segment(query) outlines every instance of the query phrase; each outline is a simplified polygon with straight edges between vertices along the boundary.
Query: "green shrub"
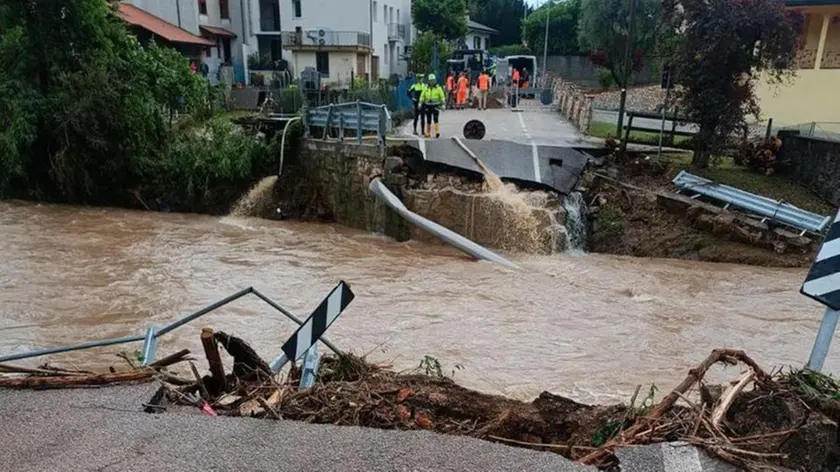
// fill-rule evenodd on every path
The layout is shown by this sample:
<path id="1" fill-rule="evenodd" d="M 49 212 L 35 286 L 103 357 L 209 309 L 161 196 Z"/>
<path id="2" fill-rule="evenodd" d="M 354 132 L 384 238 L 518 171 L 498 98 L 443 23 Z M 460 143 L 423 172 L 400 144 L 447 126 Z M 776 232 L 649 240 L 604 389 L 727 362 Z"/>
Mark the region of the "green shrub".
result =
<path id="1" fill-rule="evenodd" d="M 597 68 L 597 76 L 598 82 L 602 90 L 606 90 L 610 88 L 613 84 L 614 80 L 612 74 L 609 69 L 603 68 Z"/>

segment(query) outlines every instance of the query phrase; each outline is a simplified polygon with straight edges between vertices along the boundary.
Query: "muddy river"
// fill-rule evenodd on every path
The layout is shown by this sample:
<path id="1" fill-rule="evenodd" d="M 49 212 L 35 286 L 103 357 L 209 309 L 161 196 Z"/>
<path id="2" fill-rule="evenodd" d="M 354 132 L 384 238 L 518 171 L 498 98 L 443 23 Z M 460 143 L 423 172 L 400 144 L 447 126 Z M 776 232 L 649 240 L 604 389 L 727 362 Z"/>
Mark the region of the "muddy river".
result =
<path id="1" fill-rule="evenodd" d="M 300 316 L 306 316 L 340 279 L 348 281 L 358 297 L 327 334 L 336 345 L 401 369 L 414 369 L 425 355 L 434 356 L 462 385 L 527 400 L 545 389 L 586 401 L 624 400 L 637 384 L 655 383 L 663 389 L 674 385 L 714 347 L 743 348 L 764 365 L 801 365 L 806 359 L 823 309 L 797 292 L 805 271 L 666 260 L 650 260 L 598 255 L 510 256 L 526 269 L 517 272 L 466 259 L 447 247 L 414 242 L 402 243 L 336 226 L 237 218 L 4 202 L 0 206 L 0 352 L 5 353 L 141 332 L 147 325 L 165 323 L 245 287 L 254 286 Z M 245 337 L 268 359 L 296 326 L 254 298 L 243 299 L 163 338 L 158 352 L 164 354 L 186 346 L 200 351 L 198 336 L 201 326 L 211 326 Z M 54 361 L 85 365 L 120 362 L 113 347 L 51 357 Z M 840 345 L 826 362 L 826 371 L 840 371 Z"/>

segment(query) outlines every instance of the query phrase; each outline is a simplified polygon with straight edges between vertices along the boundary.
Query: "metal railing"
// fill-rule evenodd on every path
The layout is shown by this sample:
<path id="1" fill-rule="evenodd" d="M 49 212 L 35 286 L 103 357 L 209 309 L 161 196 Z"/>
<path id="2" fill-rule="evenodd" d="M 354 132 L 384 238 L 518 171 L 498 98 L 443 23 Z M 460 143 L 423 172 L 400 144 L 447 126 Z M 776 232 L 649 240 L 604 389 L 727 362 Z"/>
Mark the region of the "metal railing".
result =
<path id="1" fill-rule="evenodd" d="M 143 341 L 143 366 L 148 365 L 153 362 L 157 338 L 162 336 L 198 318 L 249 294 L 252 294 L 299 325 L 304 323 L 293 314 L 251 286 L 227 297 L 183 317 L 159 329 L 152 326 L 147 329 L 144 335 L 127 336 L 97 340 L 66 346 L 48 348 L 21 353 L 0 356 L 0 363 L 17 360 L 39 357 L 46 355 L 87 349 L 92 348 Z M 325 338 L 321 337 L 321 341 L 338 355 L 342 355 L 341 351 Z"/>
<path id="2" fill-rule="evenodd" d="M 284 48 L 313 48 L 336 47 L 371 47 L 371 37 L 369 33 L 353 31 L 311 30 L 298 32 L 290 31 L 282 32 L 281 39 Z"/>
<path id="3" fill-rule="evenodd" d="M 303 114 L 303 122 L 306 137 L 312 137 L 312 128 L 318 128 L 322 129 L 320 139 L 336 138 L 339 142 L 343 142 L 346 135 L 351 132 L 357 144 L 362 144 L 366 132 L 371 137 L 374 132 L 378 146 L 384 145 L 387 134 L 392 131 L 392 121 L 387 106 L 358 101 L 353 103 L 336 104 L 306 109 Z"/>
<path id="4" fill-rule="evenodd" d="M 394 41 L 405 40 L 406 36 L 406 30 L 405 25 L 398 23 L 388 23 L 388 37 L 389 41 Z"/>
<path id="5" fill-rule="evenodd" d="M 724 208 L 735 206 L 763 217 L 763 221 L 769 220 L 780 222 L 797 229 L 803 234 L 807 231 L 820 234 L 827 226 L 831 220 L 831 218 L 806 211 L 790 204 L 754 194 L 691 174 L 682 170 L 673 180 L 678 189 L 693 192 L 698 196 L 706 196 L 724 202 Z"/>

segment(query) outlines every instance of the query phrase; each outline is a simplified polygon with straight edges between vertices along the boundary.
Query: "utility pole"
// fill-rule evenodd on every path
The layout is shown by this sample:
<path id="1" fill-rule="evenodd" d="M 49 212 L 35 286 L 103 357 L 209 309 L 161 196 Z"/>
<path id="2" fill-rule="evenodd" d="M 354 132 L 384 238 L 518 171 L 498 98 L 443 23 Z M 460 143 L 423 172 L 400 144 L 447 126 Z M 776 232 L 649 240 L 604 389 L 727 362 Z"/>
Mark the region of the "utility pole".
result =
<path id="1" fill-rule="evenodd" d="M 621 85 L 621 92 L 617 124 L 616 136 L 622 137 L 623 118 L 626 102 L 627 89 L 632 65 L 633 40 L 635 19 L 637 0 L 631 0 L 631 7 L 629 17 L 628 34 L 623 69 L 623 82 Z"/>
<path id="2" fill-rule="evenodd" d="M 543 75 L 542 79 L 544 88 L 546 85 L 547 75 L 547 55 L 548 41 L 549 27 L 550 9 L 552 2 L 551 0 L 546 1 L 547 6 L 546 15 L 545 32 L 544 43 L 543 66 Z"/>

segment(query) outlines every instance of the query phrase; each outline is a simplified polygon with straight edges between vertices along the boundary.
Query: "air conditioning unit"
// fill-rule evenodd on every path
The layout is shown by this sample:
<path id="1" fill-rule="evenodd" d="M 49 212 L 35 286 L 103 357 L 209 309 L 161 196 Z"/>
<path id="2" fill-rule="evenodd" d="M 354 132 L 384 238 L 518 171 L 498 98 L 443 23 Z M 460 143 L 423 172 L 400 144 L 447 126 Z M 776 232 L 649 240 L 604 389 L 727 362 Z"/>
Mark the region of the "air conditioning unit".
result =
<path id="1" fill-rule="evenodd" d="M 307 31 L 307 36 L 314 45 L 323 46 L 330 44 L 332 44 L 333 34 L 331 29 L 325 28 L 319 28 Z"/>

